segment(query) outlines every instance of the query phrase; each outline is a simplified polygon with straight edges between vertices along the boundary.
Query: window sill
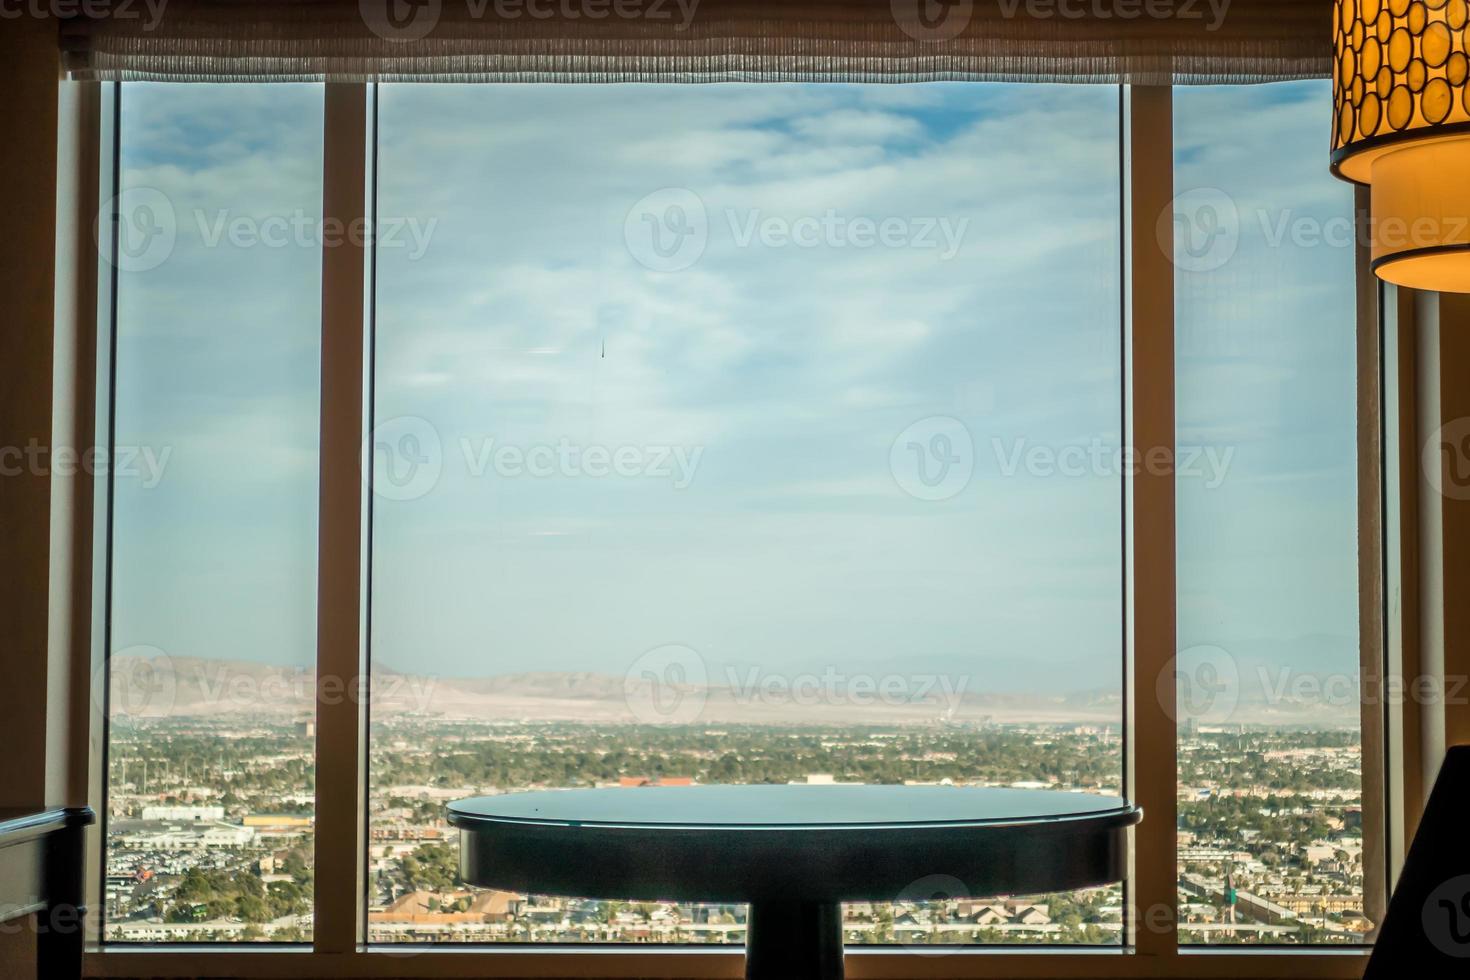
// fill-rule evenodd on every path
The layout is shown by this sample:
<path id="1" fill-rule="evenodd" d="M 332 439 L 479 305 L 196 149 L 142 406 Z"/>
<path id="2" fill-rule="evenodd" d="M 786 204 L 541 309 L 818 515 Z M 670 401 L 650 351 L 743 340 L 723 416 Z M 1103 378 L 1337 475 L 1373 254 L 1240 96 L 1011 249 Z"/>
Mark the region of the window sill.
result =
<path id="1" fill-rule="evenodd" d="M 468 978 L 472 977 L 539 978 L 658 978 L 664 980 L 743 977 L 743 955 L 739 949 L 691 949 L 603 948 L 591 952 L 562 947 L 540 949 L 471 947 L 462 949 L 437 947 L 420 952 L 400 947 L 365 947 L 349 954 L 326 954 L 292 946 L 260 948 L 183 946 L 165 949 L 157 947 L 111 947 L 88 954 L 86 976 L 99 978 L 232 976 L 246 980 L 311 977 L 333 980 L 353 978 Z M 1151 956 L 1107 948 L 1006 950 L 992 949 L 958 950 L 939 954 L 903 949 L 893 951 L 857 948 L 847 954 L 847 976 L 853 980 L 954 980 L 972 978 L 1029 980 L 1044 977 L 1060 980 L 1171 980 L 1184 977 L 1229 980 L 1344 980 L 1361 976 L 1368 949 L 1183 949 L 1173 956 Z"/>

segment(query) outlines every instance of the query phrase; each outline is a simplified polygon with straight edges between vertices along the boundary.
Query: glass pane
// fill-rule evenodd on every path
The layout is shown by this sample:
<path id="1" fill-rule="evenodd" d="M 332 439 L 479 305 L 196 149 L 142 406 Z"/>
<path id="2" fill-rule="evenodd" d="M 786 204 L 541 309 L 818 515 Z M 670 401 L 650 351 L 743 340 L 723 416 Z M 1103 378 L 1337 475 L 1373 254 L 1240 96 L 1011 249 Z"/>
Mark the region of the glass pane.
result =
<path id="1" fill-rule="evenodd" d="M 1332 103 L 1327 81 L 1175 90 L 1175 227 L 1178 432 L 1179 828 L 1181 940 L 1188 943 L 1360 943 L 1365 932 L 1356 544 L 1355 311 L 1352 188 L 1329 175 L 1323 147 Z"/>
<path id="2" fill-rule="evenodd" d="M 381 91 L 372 644 L 370 936 L 374 942 L 743 942 L 746 909 L 483 891 L 464 887 L 443 807 L 455 798 L 526 789 L 659 783 L 944 782 L 1113 793 L 1120 791 L 1121 641 L 1118 91 L 1114 86 L 945 85 L 385 86 Z M 922 881 L 890 902 L 846 907 L 849 943 L 1116 943 L 1121 919 L 1120 892 L 944 899 L 946 885 Z"/>
<path id="3" fill-rule="evenodd" d="M 294 941 L 311 937 L 317 472 L 322 146 L 322 89 L 303 85 L 235 86 L 130 84 L 122 85 L 115 405 L 116 448 L 106 848 L 105 937 L 122 942 Z"/>

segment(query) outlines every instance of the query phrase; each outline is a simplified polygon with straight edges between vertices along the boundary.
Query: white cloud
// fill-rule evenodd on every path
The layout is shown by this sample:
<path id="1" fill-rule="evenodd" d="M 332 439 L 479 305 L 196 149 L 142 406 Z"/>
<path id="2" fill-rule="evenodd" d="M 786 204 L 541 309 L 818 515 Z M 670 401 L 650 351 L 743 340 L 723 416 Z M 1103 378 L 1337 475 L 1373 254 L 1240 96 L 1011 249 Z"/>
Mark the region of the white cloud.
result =
<path id="1" fill-rule="evenodd" d="M 1117 681 L 1118 482 L 1001 479 L 984 470 L 953 507 L 907 499 L 886 470 L 892 437 L 927 414 L 963 417 L 981 444 L 993 436 L 1052 446 L 1117 435 L 1119 406 L 1117 92 L 1079 86 L 386 86 L 381 107 L 381 214 L 437 222 L 422 259 L 384 250 L 379 259 L 377 413 L 430 418 L 451 450 L 457 439 L 699 447 L 704 453 L 695 483 L 681 492 L 654 481 L 477 481 L 452 464 L 430 497 L 379 509 L 376 626 L 391 660 L 437 662 L 448 672 L 608 667 L 609 648 L 689 641 L 747 655 L 1030 657 L 1043 684 L 1050 664 L 1094 663 L 1068 675 L 1079 688 Z M 157 273 L 123 278 L 125 378 L 119 425 L 190 448 L 201 470 L 172 506 L 138 513 L 162 535 L 151 549 L 133 527 L 121 557 L 155 561 L 156 590 L 133 584 L 131 620 L 199 639 L 169 603 L 188 574 L 194 591 L 226 582 L 178 558 L 184 531 L 164 526 L 180 512 L 208 547 L 290 567 L 309 588 L 313 537 L 288 558 L 281 550 L 312 511 L 318 253 L 204 248 L 191 234 Z M 1351 420 L 1338 419 L 1344 364 L 1335 255 L 1267 250 L 1248 235 L 1238 260 L 1218 276 L 1181 280 L 1181 437 L 1242 442 L 1243 511 L 1297 551 L 1302 574 L 1337 560 L 1353 533 L 1317 522 L 1293 536 L 1316 499 L 1282 474 L 1322 480 Z M 162 186 L 183 206 L 261 215 L 315 203 L 320 193 L 320 90 L 147 87 L 126 112 L 130 179 Z M 1250 139 L 1180 128 L 1179 182 L 1226 181 L 1247 207 L 1291 206 L 1330 216 L 1343 198 L 1322 174 L 1311 125 L 1325 102 L 1243 90 L 1194 93 L 1213 122 L 1251 119 Z M 953 258 L 915 247 L 742 247 L 728 218 L 822 219 L 965 221 Z M 633 203 L 665 186 L 691 189 L 707 208 L 709 239 L 700 261 L 674 274 L 649 271 L 629 253 L 623 226 Z M 1211 537 L 1224 558 L 1184 584 L 1187 609 L 1220 609 L 1292 633 L 1289 609 L 1252 597 L 1250 570 L 1270 536 Z M 311 642 L 309 618 L 257 625 L 280 584 L 259 569 L 228 578 L 239 595 L 207 606 L 258 649 Z M 1324 591 L 1313 615 L 1326 623 L 1351 603 Z"/>

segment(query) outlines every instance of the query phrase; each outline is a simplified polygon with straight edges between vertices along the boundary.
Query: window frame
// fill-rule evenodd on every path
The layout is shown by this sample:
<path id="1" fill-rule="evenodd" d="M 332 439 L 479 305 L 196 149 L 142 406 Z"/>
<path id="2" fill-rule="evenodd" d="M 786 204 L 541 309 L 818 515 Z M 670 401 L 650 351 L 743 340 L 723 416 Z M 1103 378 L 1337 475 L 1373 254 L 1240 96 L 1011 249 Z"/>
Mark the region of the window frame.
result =
<path id="1" fill-rule="evenodd" d="M 1360 976 L 1368 948 L 1180 946 L 1177 927 L 1177 739 L 1172 710 L 1154 680 L 1172 669 L 1175 644 L 1175 486 L 1170 473 L 1125 475 L 1124 787 L 1147 817 L 1131 834 L 1123 944 L 1117 948 L 947 948 L 945 955 L 869 946 L 849 948 L 846 971 L 852 978 L 1091 977 L 1346 978 Z M 316 880 L 353 881 L 353 887 L 317 888 L 314 897 L 314 939 L 309 945 L 118 946 L 100 942 L 97 914 L 90 917 L 86 975 L 104 977 L 229 975 L 243 977 L 739 977 L 744 967 L 740 948 L 684 947 L 373 946 L 366 942 L 366 718 L 359 704 L 318 688 Z M 371 414 L 370 252 L 358 237 L 323 252 L 317 678 L 367 676 L 365 616 L 371 498 L 359 476 L 361 446 Z M 1174 449 L 1174 266 L 1151 232 L 1173 199 L 1172 86 L 1121 85 L 1124 422 L 1135 450 Z M 1360 640 L 1365 679 L 1384 671 L 1383 574 L 1396 557 L 1384 551 L 1380 393 L 1380 374 L 1379 298 L 1360 235 L 1357 249 Z M 105 252 L 91 270 L 94 231 L 90 221 L 57 228 L 77 271 L 57 286 L 70 294 L 79 374 L 96 371 L 97 386 L 74 385 L 68 396 L 92 445 L 111 437 L 113 323 L 108 315 L 117 280 Z M 323 217 L 349 222 L 371 216 L 375 85 L 369 82 L 325 82 Z M 103 128 L 114 125 L 118 83 L 63 81 L 62 132 L 80 144 L 59 184 L 64 199 L 85 216 L 115 193 L 115 160 L 108 161 Z M 72 623 L 86 627 L 71 653 L 83 686 L 105 680 L 107 599 L 110 592 L 110 490 L 103 476 L 94 485 L 94 505 L 71 514 L 70 558 L 93 573 L 89 608 L 72 608 Z M 1363 707 L 1364 809 L 1383 803 L 1386 756 L 1368 750 L 1386 744 L 1402 765 L 1418 742 L 1400 737 L 1402 718 Z M 73 737 L 91 749 L 78 761 L 92 807 L 105 812 L 105 691 L 82 694 L 93 708 L 72 718 Z M 1402 853 L 1405 804 L 1395 794 L 1393 832 L 1384 821 L 1380 893 Z M 89 830 L 88 905 L 102 908 L 104 844 L 100 825 Z M 1364 895 L 1369 910 L 1386 901 L 1377 893 Z M 1358 193 L 1358 221 L 1365 221 L 1366 196 Z"/>

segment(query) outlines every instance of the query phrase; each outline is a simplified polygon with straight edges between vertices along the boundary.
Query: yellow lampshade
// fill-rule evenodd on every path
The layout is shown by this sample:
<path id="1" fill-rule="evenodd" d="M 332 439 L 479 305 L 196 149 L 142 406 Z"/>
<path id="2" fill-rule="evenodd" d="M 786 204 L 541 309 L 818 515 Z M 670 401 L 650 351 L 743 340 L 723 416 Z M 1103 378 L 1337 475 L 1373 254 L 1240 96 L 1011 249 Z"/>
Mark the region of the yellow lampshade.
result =
<path id="1" fill-rule="evenodd" d="M 1371 226 L 1372 268 L 1381 279 L 1401 285 L 1446 292 L 1470 292 L 1470 135 L 1420 142 L 1376 156 L 1371 167 Z"/>
<path id="2" fill-rule="evenodd" d="M 1470 293 L 1470 193 L 1465 187 L 1470 168 L 1470 0 L 1336 0 L 1334 22 L 1335 54 L 1332 170 L 1343 179 L 1372 185 L 1371 235 L 1374 272 L 1387 281 L 1422 289 Z"/>

